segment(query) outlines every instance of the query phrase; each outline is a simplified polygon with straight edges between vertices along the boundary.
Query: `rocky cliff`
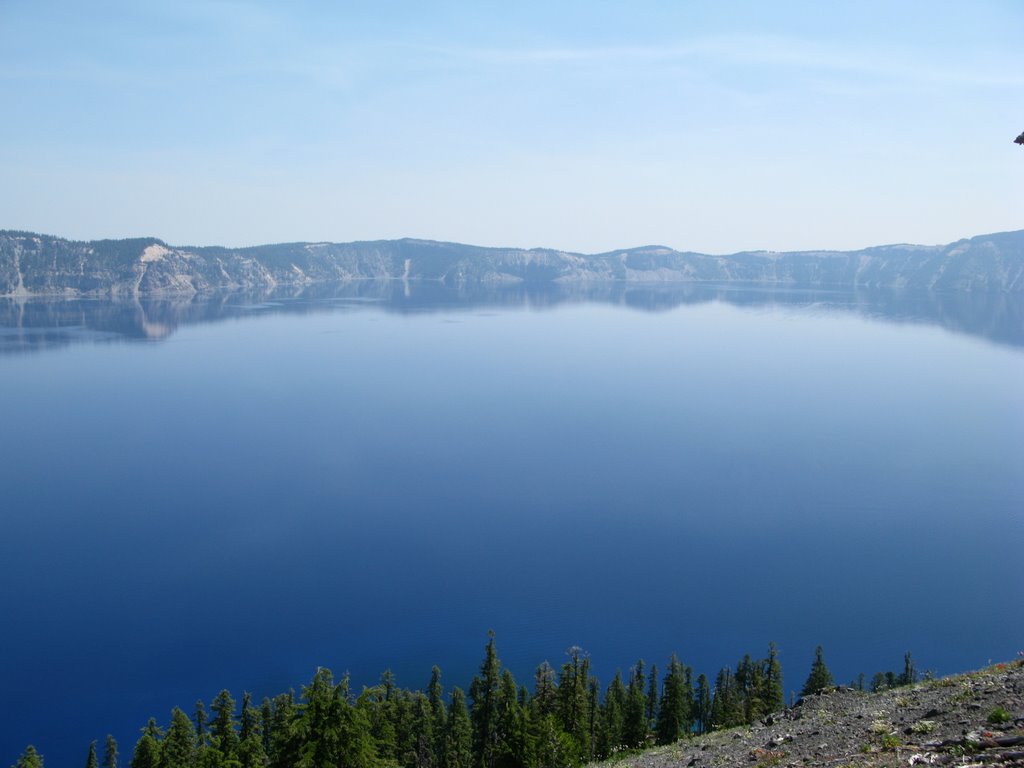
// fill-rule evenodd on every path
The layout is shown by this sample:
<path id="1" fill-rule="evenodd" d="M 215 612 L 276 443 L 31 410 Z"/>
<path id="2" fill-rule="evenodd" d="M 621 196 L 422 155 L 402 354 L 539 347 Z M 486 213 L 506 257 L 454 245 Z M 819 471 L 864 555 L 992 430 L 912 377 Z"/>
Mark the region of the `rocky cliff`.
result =
<path id="1" fill-rule="evenodd" d="M 676 251 L 665 247 L 650 246 L 590 255 L 543 249 L 489 248 L 413 239 L 344 243 L 293 243 L 234 249 L 218 247 L 175 247 L 154 238 L 81 242 L 27 232 L 0 231 L 0 295 L 130 296 L 208 293 L 217 290 L 250 290 L 360 280 L 438 281 L 449 285 L 514 282 L 658 282 L 749 283 L 814 287 L 841 287 L 1024 292 L 1024 231 L 979 236 L 943 246 L 888 245 L 855 251 L 745 252 L 722 256 Z"/>

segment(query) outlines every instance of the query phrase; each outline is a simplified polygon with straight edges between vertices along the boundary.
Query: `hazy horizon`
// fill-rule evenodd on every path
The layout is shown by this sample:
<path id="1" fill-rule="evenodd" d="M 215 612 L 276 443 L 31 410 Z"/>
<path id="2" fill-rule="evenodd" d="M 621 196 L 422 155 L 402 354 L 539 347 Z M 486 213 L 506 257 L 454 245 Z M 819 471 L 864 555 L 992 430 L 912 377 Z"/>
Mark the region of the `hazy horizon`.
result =
<path id="1" fill-rule="evenodd" d="M 646 242 L 610 248 L 603 251 L 586 251 L 556 248 L 542 244 L 526 246 L 495 244 L 491 245 L 461 241 L 449 238 L 423 238 L 408 236 L 331 241 L 307 239 L 239 244 L 218 242 L 194 243 L 177 243 L 157 234 L 144 234 L 120 236 L 105 238 L 81 238 L 54 232 L 41 232 L 6 226 L 0 231 L 23 232 L 41 236 L 54 237 L 72 242 L 87 242 L 99 240 L 155 239 L 172 248 L 183 249 L 224 248 L 228 250 L 237 250 L 256 247 L 295 244 L 313 244 L 322 243 L 343 244 L 363 242 L 389 242 L 406 240 L 465 246 L 477 248 L 523 250 L 550 250 L 585 256 L 599 255 L 612 252 L 650 248 L 668 248 L 681 253 L 687 252 L 713 256 L 726 256 L 749 252 L 790 253 L 811 252 L 840 252 L 855 251 L 872 248 L 882 248 L 903 246 L 920 247 L 942 246 L 979 237 L 1024 231 L 1024 228 L 994 232 L 982 232 L 972 233 L 941 242 L 921 242 L 899 241 L 880 243 L 868 243 L 861 246 L 849 248 L 835 248 L 827 246 L 792 249 L 749 248 L 744 251 L 716 252 L 703 252 L 684 246 L 662 243 Z"/>
<path id="2" fill-rule="evenodd" d="M 233 247 L 304 240 L 341 242 L 408 237 L 495 246 L 595 253 L 652 242 L 711 254 L 754 250 L 846 250 L 886 243 L 948 243 L 969 235 L 1021 229 L 1024 153 L 1011 142 L 1024 126 L 1023 7 L 1009 2 L 914 4 L 728 3 L 712 7 L 656 2 L 623 8 L 581 3 L 488 7 L 450 2 L 424 5 L 395 2 L 369 9 L 311 3 L 280 8 L 270 3 L 30 3 L 16 0 L 0 5 L 6 44 L 0 52 L 0 90 L 9 118 L 0 125 L 3 225 L 84 240 L 152 235 L 171 243 L 216 243 Z"/>

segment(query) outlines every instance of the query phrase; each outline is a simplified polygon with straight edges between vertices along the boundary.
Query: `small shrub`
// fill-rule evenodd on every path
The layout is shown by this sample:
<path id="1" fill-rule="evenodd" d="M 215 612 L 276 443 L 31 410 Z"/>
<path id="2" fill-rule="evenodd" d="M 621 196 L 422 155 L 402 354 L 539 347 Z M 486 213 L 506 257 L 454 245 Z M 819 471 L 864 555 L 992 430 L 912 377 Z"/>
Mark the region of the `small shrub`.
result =
<path id="1" fill-rule="evenodd" d="M 911 732 L 915 734 L 928 734 L 933 732 L 936 728 L 936 724 L 934 721 L 926 720 L 921 720 L 911 725 Z"/>
<path id="2" fill-rule="evenodd" d="M 888 734 L 892 729 L 891 724 L 884 720 L 880 719 L 876 719 L 872 723 L 870 728 L 871 732 L 877 735 Z"/>
<path id="3" fill-rule="evenodd" d="M 965 703 L 974 698 L 974 694 L 973 690 L 969 685 L 965 685 L 963 689 L 950 697 L 950 702 L 955 704 L 958 703 Z"/>
<path id="4" fill-rule="evenodd" d="M 895 751 L 900 745 L 900 739 L 894 734 L 886 734 L 882 736 L 881 742 L 881 746 L 884 751 Z"/>
<path id="5" fill-rule="evenodd" d="M 987 717 L 987 721 L 992 724 L 1000 724 L 1009 722 L 1012 719 L 1010 714 L 1002 707 L 997 707 L 991 711 Z"/>

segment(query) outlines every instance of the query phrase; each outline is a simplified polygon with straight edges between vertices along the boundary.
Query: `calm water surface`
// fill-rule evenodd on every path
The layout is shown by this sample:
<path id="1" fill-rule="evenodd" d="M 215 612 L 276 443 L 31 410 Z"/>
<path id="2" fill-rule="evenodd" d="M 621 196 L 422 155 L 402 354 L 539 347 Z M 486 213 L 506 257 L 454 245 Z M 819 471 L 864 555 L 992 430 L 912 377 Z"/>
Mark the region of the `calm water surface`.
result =
<path id="1" fill-rule="evenodd" d="M 0 395 L 2 399 L 0 582 L 0 723 L 0 761 L 11 763 L 30 741 L 56 766 L 84 760 L 88 742 L 114 732 L 125 760 L 149 715 L 166 723 L 171 707 L 213 697 L 220 688 L 270 695 L 307 681 L 318 664 L 350 672 L 357 690 L 390 666 L 403 686 L 424 687 L 436 662 L 449 685 L 467 685 L 492 627 L 502 659 L 524 683 L 542 659 L 558 665 L 571 644 L 587 648 L 603 685 L 640 657 L 663 667 L 670 652 L 707 675 L 777 641 L 789 691 L 800 687 L 819 642 L 838 680 L 901 666 L 903 651 L 912 649 L 919 667 L 945 673 L 1011 657 L 1024 645 L 1020 543 L 1024 528 L 1024 328 L 1019 298 L 775 293 L 717 290 L 462 295 L 428 288 L 351 291 L 334 294 L 139 304 L 0 302 Z"/>

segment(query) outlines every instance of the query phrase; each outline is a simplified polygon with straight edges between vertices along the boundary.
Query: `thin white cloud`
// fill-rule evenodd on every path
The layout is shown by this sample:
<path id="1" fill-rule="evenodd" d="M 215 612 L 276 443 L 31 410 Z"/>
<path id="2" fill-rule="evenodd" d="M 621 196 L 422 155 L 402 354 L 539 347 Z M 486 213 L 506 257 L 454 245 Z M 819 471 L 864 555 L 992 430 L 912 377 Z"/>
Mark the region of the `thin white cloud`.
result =
<path id="1" fill-rule="evenodd" d="M 768 65 L 883 79 L 977 87 L 1018 87 L 1024 85 L 1024 70 L 1019 59 L 994 62 L 986 68 L 961 69 L 950 67 L 945 58 L 925 61 L 908 56 L 905 52 L 874 47 L 857 49 L 833 44 L 812 43 L 802 39 L 764 36 L 728 36 L 703 38 L 669 45 L 525 48 L 424 47 L 423 50 L 439 55 L 481 63 L 516 64 L 572 63 L 602 65 L 609 64 L 657 64 L 670 62 L 760 66 Z"/>

